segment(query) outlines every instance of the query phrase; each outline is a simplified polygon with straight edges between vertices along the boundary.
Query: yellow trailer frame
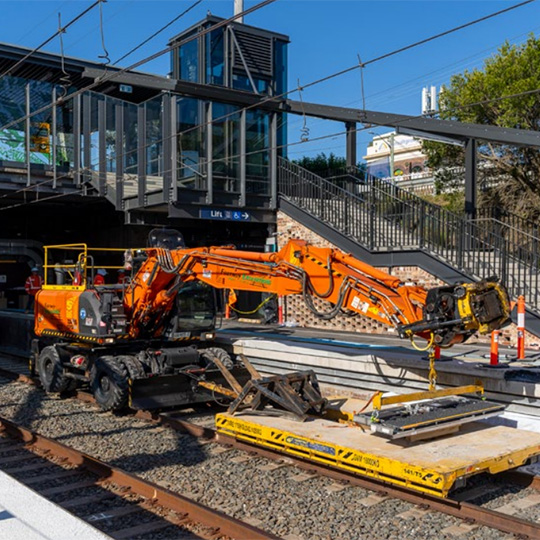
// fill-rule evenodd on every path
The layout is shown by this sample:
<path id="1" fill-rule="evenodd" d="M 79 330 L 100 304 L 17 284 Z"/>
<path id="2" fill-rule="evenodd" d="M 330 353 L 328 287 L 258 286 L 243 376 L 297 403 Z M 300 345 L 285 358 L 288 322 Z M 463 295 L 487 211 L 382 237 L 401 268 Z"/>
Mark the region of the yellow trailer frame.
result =
<path id="1" fill-rule="evenodd" d="M 317 420 L 303 424 L 282 418 L 245 416 L 235 417 L 222 413 L 216 415 L 216 428 L 219 433 L 259 446 L 274 450 L 355 474 L 372 478 L 432 495 L 446 498 L 458 480 L 484 472 L 494 474 L 523 465 L 540 454 L 540 434 L 512 429 L 501 426 L 487 428 L 484 432 L 490 431 L 491 435 L 485 442 L 486 452 L 490 452 L 490 443 L 508 438 L 506 429 L 526 435 L 522 445 L 516 444 L 514 449 L 501 452 L 495 447 L 490 455 L 478 459 L 474 457 L 474 449 L 468 464 L 461 459 L 439 459 L 435 455 L 430 459 L 432 448 L 428 451 L 430 441 L 419 444 L 425 446 L 427 459 L 415 460 L 407 446 L 393 445 L 393 458 L 381 452 L 380 438 L 367 432 L 363 433 L 360 427 L 340 427 L 357 431 L 364 445 L 362 449 L 343 445 L 331 439 L 338 431 L 329 429 L 331 423 L 337 428 L 339 424 L 325 420 Z M 468 428 L 469 440 L 474 436 L 479 444 L 483 434 L 476 435 L 473 428 Z M 452 444 L 459 444 L 460 437 L 463 437 L 463 444 L 467 444 L 465 435 L 452 435 Z M 318 433 L 312 426 L 318 423 L 321 428 Z M 313 436 L 309 437 L 301 432 L 312 431 Z M 442 444 L 449 444 L 443 440 Z"/>

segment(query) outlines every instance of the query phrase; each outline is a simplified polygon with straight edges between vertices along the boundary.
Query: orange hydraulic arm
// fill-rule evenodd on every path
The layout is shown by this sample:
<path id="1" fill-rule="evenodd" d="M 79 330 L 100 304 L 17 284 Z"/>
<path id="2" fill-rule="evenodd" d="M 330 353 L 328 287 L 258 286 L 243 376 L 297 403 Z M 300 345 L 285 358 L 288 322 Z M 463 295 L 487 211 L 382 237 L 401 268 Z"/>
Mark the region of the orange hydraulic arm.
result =
<path id="1" fill-rule="evenodd" d="M 418 335 L 427 339 L 433 338 L 436 344 L 447 346 L 463 341 L 477 331 L 484 333 L 507 324 L 509 320 L 509 308 L 507 295 L 503 286 L 495 282 L 485 282 L 436 288 L 429 291 L 421 287 L 406 285 L 400 280 L 336 249 L 315 247 L 301 240 L 292 240 L 276 253 L 263 253 L 238 251 L 231 247 L 218 247 L 168 250 L 151 247 L 140 254 L 146 257 L 125 294 L 125 307 L 130 323 L 129 332 L 132 337 L 160 336 L 166 315 L 172 309 L 177 291 L 183 283 L 197 279 L 217 288 L 274 293 L 281 295 L 301 294 L 309 308 L 320 318 L 329 319 L 342 312 L 363 315 L 396 328 L 403 338 Z M 326 301 L 329 307 L 325 310 L 316 307 L 314 302 L 316 298 Z"/>

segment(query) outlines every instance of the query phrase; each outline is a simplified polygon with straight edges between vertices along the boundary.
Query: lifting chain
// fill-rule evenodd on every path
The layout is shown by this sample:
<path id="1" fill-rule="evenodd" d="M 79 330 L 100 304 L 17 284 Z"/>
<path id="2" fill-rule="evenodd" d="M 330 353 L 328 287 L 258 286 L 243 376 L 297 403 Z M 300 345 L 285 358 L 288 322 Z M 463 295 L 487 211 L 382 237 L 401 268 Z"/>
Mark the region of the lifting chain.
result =
<path id="1" fill-rule="evenodd" d="M 435 391 L 436 389 L 437 375 L 435 367 L 435 347 L 431 347 L 429 353 L 429 391 Z"/>

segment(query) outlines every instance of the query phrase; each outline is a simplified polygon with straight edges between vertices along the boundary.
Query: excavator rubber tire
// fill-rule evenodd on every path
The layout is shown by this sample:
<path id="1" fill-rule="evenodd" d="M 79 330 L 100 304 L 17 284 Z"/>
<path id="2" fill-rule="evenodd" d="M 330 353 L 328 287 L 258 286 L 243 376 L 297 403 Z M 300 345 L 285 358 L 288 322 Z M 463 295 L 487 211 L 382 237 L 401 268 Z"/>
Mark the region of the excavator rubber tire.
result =
<path id="1" fill-rule="evenodd" d="M 47 346 L 42 350 L 37 359 L 37 369 L 40 381 L 43 387 L 47 392 L 56 393 L 60 393 L 72 389 L 76 386 L 76 381 L 65 375 L 61 359 L 58 351 L 55 346 Z"/>
<path id="2" fill-rule="evenodd" d="M 230 370 L 235 366 L 229 354 L 223 349 L 216 347 L 212 347 L 200 351 L 201 357 L 206 361 L 207 365 L 213 365 L 213 361 L 212 356 L 214 355 L 218 357 L 222 361 L 226 368 Z"/>
<path id="3" fill-rule="evenodd" d="M 120 355 L 116 357 L 126 368 L 130 379 L 138 379 L 146 377 L 145 371 L 142 365 L 136 357 L 128 355 Z"/>
<path id="4" fill-rule="evenodd" d="M 129 385 L 128 381 L 129 375 L 126 367 L 119 357 L 109 356 L 104 356 L 97 359 L 92 366 L 90 374 L 90 387 L 97 403 L 103 411 L 116 411 L 125 407 L 128 403 Z"/>

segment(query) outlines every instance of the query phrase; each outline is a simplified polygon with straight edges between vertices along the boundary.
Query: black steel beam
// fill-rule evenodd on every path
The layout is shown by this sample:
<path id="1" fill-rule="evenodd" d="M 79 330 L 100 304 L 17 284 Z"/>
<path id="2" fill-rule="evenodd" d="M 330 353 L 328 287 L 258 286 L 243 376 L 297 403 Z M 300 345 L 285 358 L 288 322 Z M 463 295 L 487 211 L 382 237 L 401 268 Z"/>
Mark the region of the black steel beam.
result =
<path id="1" fill-rule="evenodd" d="M 346 134 L 346 165 L 348 170 L 352 170 L 356 166 L 357 160 L 357 139 L 356 124 L 347 121 L 346 126 L 347 133 Z"/>
<path id="2" fill-rule="evenodd" d="M 404 127 L 431 134 L 462 140 L 470 139 L 487 140 L 498 143 L 519 146 L 540 147 L 540 131 L 524 130 L 486 125 L 472 124 L 422 117 L 372 111 L 296 101 L 287 100 L 284 110 L 291 113 L 317 117 L 330 120 L 366 124 L 372 124 L 391 127 Z"/>
<path id="3" fill-rule="evenodd" d="M 207 192 L 206 199 L 207 204 L 213 204 L 213 130 L 213 126 L 212 122 L 213 116 L 213 106 L 211 101 L 206 104 L 205 112 L 206 116 L 206 143 L 205 148 L 206 170 L 206 188 Z"/>
<path id="4" fill-rule="evenodd" d="M 143 206 L 145 202 L 147 179 L 146 146 L 146 107 L 143 105 L 137 109 L 137 134 L 138 138 L 137 155 L 137 196 L 139 205 Z"/>
<path id="5" fill-rule="evenodd" d="M 90 182 L 91 176 L 91 94 L 84 94 L 83 97 L 82 111 L 83 117 L 82 123 L 83 131 L 83 181 L 85 184 Z M 85 188 L 85 194 L 86 192 L 86 186 Z"/>
<path id="6" fill-rule="evenodd" d="M 173 80 L 162 77 L 125 72 L 115 77 L 114 81 L 119 84 L 126 84 L 169 91 L 206 100 L 232 104 L 242 107 L 251 106 L 261 110 L 292 113 L 355 124 L 371 124 L 392 127 L 401 127 L 417 130 L 419 136 L 423 133 L 449 138 L 458 141 L 464 141 L 471 138 L 518 146 L 540 147 L 540 132 L 494 126 L 464 123 L 425 117 L 413 116 L 303 102 L 292 100 L 274 99 L 224 87 L 213 86 L 179 80 Z M 83 76 L 96 79 L 104 74 L 102 69 L 88 68 L 84 71 Z"/>
<path id="7" fill-rule="evenodd" d="M 246 204 L 246 168 L 247 164 L 246 155 L 246 136 L 247 132 L 246 127 L 246 110 L 242 110 L 240 114 L 239 148 L 240 184 L 240 189 L 239 206 L 243 208 Z"/>
<path id="8" fill-rule="evenodd" d="M 277 122 L 278 116 L 275 112 L 270 115 L 270 161 L 270 209 L 277 209 L 277 191 L 278 163 L 277 140 Z"/>
<path id="9" fill-rule="evenodd" d="M 105 196 L 107 184 L 107 172 L 106 151 L 107 147 L 106 142 L 106 104 L 104 100 L 100 100 L 98 103 L 98 139 L 99 143 L 98 154 L 98 158 L 99 162 L 98 167 L 98 192 L 100 196 Z"/>
<path id="10" fill-rule="evenodd" d="M 123 210 L 124 186 L 124 116 L 124 106 L 121 104 L 115 104 L 115 153 L 116 165 L 115 163 L 116 175 L 115 183 L 116 191 L 115 206 L 118 211 Z"/>
<path id="11" fill-rule="evenodd" d="M 169 204 L 171 184 L 172 183 L 171 174 L 173 164 L 172 161 L 172 154 L 171 139 L 172 131 L 176 127 L 171 125 L 171 96 L 167 94 L 163 94 L 162 116 L 163 166 L 163 181 L 162 202 Z"/>
<path id="12" fill-rule="evenodd" d="M 171 170 L 170 175 L 171 187 L 169 197 L 169 202 L 172 203 L 176 202 L 178 198 L 178 150 L 177 117 L 177 113 L 178 109 L 177 104 L 178 99 L 176 95 L 172 95 L 170 102 L 170 138 L 171 160 Z"/>
<path id="13" fill-rule="evenodd" d="M 477 181 L 477 141 L 474 139 L 467 139 L 465 146 L 465 210 L 469 217 L 474 219 L 476 216 Z"/>
<path id="14" fill-rule="evenodd" d="M 74 180 L 77 186 L 80 186 L 81 182 L 81 95 L 77 95 L 73 101 L 73 170 Z"/>

